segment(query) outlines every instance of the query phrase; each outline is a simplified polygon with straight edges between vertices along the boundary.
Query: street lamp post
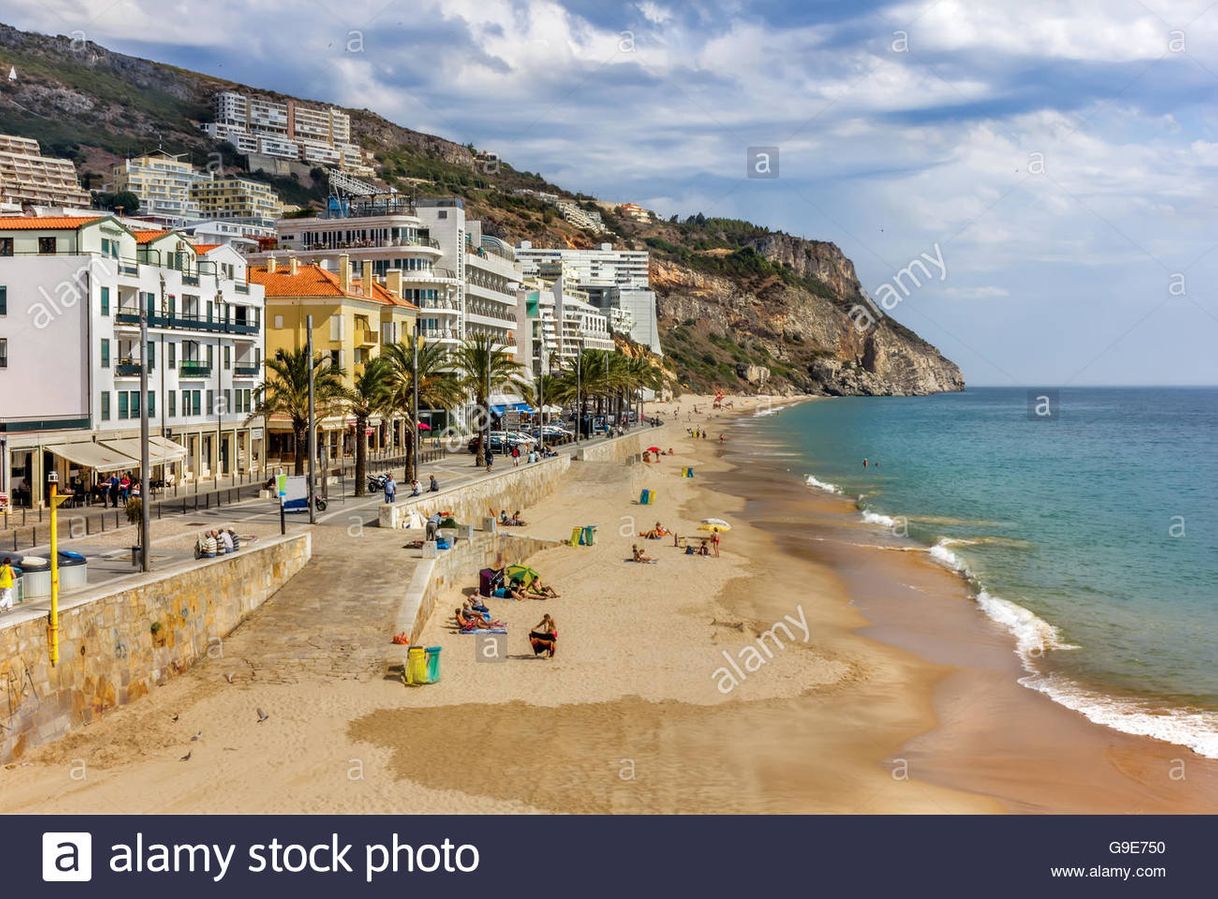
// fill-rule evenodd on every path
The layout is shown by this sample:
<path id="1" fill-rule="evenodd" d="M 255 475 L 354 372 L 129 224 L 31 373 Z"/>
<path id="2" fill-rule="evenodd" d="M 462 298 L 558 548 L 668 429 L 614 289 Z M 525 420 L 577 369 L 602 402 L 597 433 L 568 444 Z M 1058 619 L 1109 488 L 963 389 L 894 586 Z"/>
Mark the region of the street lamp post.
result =
<path id="1" fill-rule="evenodd" d="M 150 571 L 150 479 L 149 472 L 150 466 L 149 437 L 148 377 L 149 353 L 147 304 L 140 304 L 140 343 L 141 347 L 140 384 L 140 548 L 141 571 L 146 572 Z"/>
<path id="2" fill-rule="evenodd" d="M 307 502 L 310 525 L 315 523 L 314 490 L 315 461 L 317 452 L 316 443 L 314 380 L 313 334 L 313 316 L 309 314 L 306 318 L 308 368 L 308 439 Z"/>
<path id="3" fill-rule="evenodd" d="M 418 319 L 416 317 L 412 347 L 412 432 L 410 436 L 412 451 L 412 466 L 411 481 L 418 479 L 420 441 L 419 414 L 419 396 L 418 353 L 421 336 Z"/>

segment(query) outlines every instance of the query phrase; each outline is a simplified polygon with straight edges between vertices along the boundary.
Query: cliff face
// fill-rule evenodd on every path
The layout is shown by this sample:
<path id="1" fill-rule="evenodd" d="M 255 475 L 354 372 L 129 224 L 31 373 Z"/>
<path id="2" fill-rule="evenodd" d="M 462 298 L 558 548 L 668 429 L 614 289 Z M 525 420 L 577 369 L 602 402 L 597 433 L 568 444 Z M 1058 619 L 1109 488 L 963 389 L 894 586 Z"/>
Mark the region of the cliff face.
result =
<path id="1" fill-rule="evenodd" d="M 761 256 L 802 276 L 814 278 L 828 289 L 819 293 L 772 276 L 730 277 L 704 273 L 670 260 L 656 260 L 652 266 L 652 282 L 658 296 L 663 340 L 679 367 L 693 371 L 689 379 L 701 387 L 740 387 L 736 380 L 749 365 L 769 368 L 768 390 L 836 395 L 916 395 L 964 389 L 964 380 L 958 368 L 931 345 L 891 319 L 883 318 L 870 327 L 859 327 L 848 312 L 863 296 L 852 263 L 833 244 L 781 235 L 769 235 L 751 243 Z"/>

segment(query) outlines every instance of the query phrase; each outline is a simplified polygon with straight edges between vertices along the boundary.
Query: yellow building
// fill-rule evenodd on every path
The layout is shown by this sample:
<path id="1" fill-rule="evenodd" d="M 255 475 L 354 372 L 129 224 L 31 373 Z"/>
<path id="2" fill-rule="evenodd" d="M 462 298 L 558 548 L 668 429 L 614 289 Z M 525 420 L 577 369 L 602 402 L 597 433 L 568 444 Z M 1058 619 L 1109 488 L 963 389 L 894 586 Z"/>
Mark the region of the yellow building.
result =
<path id="1" fill-rule="evenodd" d="M 283 263 L 272 257 L 264 267 L 250 269 L 250 282 L 264 287 L 266 301 L 266 352 L 269 360 L 280 350 L 297 350 L 307 346 L 307 316 L 313 316 L 312 340 L 315 354 L 328 355 L 334 364 L 344 369 L 346 386 L 352 386 L 355 375 L 367 361 L 379 354 L 381 346 L 402 340 L 414 330 L 418 308 L 401 296 L 401 271 L 389 270 L 384 288 L 372 276 L 372 262 L 365 262 L 357 278 L 346 254 L 341 255 L 337 272 L 314 265 L 302 265 L 295 256 Z M 348 417 L 332 416 L 321 422 L 321 443 L 327 460 L 354 452 L 354 421 Z M 287 461 L 295 454 L 290 423 L 273 419 L 269 423 L 269 457 Z M 378 450 L 392 443 L 393 422 L 377 420 L 371 423 L 373 433 L 369 444 Z"/>
<path id="2" fill-rule="evenodd" d="M 209 219 L 238 220 L 269 224 L 280 218 L 283 213 L 283 207 L 275 191 L 269 186 L 260 182 L 234 177 L 218 177 L 213 180 L 197 182 L 191 186 L 191 198 L 197 206 L 202 218 Z"/>

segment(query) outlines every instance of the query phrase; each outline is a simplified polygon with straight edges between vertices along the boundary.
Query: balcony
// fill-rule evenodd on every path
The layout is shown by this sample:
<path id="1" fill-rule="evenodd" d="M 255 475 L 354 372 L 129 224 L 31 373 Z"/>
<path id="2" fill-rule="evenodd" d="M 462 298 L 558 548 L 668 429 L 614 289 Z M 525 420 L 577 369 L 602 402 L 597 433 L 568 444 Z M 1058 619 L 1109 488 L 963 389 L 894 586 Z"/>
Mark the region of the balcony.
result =
<path id="1" fill-rule="evenodd" d="M 259 333 L 259 325 L 251 322 L 227 322 L 219 320 L 205 320 L 194 314 L 174 315 L 163 315 L 156 314 L 146 317 L 149 328 L 177 329 L 192 331 L 203 331 L 219 334 L 237 334 L 250 335 Z M 139 326 L 140 316 L 139 312 L 127 309 L 116 312 L 116 324 Z"/>
<path id="2" fill-rule="evenodd" d="M 141 363 L 136 363 L 128 361 L 124 361 L 115 364 L 115 376 L 120 377 L 140 376 L 142 368 Z"/>
<path id="3" fill-rule="evenodd" d="M 212 370 L 212 366 L 206 362 L 194 360 L 182 360 L 179 366 L 180 376 L 194 378 L 206 377 L 210 375 Z"/>
<path id="4" fill-rule="evenodd" d="M 238 377 L 253 377 L 260 375 L 260 367 L 255 365 L 249 365 L 237 364 L 234 368 L 234 374 Z"/>
<path id="5" fill-rule="evenodd" d="M 236 292 L 240 294 L 244 294 L 248 295 L 249 291 L 249 285 L 244 283 L 236 283 L 234 286 Z"/>

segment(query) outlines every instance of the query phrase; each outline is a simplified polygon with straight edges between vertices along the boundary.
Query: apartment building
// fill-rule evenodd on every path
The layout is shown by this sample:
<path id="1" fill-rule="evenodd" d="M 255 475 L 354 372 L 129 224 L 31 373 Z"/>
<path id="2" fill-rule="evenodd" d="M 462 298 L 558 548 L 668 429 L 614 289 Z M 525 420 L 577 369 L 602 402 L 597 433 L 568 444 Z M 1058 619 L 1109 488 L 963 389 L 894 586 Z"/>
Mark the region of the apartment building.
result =
<path id="1" fill-rule="evenodd" d="M 178 231 L 139 230 L 111 215 L 74 216 L 0 218 L 0 353 L 0 491 L 13 495 L 25 484 L 35 505 L 45 501 L 47 475 L 55 470 L 62 484 L 91 483 L 98 475 L 139 468 L 139 413 L 146 407 L 151 423 L 152 474 L 181 481 L 237 472 L 261 472 L 264 460 L 263 433 L 247 421 L 262 379 L 263 333 L 263 289 L 247 281 L 245 259 L 230 246 L 201 251 Z M 140 316 L 147 318 L 148 343 L 140 346 Z M 148 393 L 140 392 L 140 373 L 147 366 Z"/>
<path id="2" fill-rule="evenodd" d="M 303 105 L 293 100 L 279 101 L 232 91 L 221 91 L 215 97 L 215 121 L 204 125 L 204 131 L 213 139 L 230 141 L 240 153 L 254 153 L 317 164 L 337 166 L 353 174 L 368 177 L 374 175 L 368 156 L 351 138 L 350 117 L 345 113 L 333 107 L 320 108 Z"/>
<path id="3" fill-rule="evenodd" d="M 560 198 L 555 204 L 564 219 L 577 227 L 597 233 L 605 233 L 609 230 L 604 223 L 600 212 L 595 210 L 586 210 L 574 201 Z"/>
<path id="4" fill-rule="evenodd" d="M 645 250 L 614 249 L 610 243 L 587 249 L 535 247 L 525 240 L 515 249 L 524 276 L 552 281 L 563 279 L 588 295 L 589 302 L 608 315 L 616 333 L 626 333 L 632 340 L 647 347 L 656 354 L 661 354 L 655 293 L 649 289 L 649 253 Z M 622 330 L 628 317 L 630 330 Z"/>
<path id="5" fill-rule="evenodd" d="M 517 325 L 518 358 L 532 374 L 551 372 L 572 365 L 584 349 L 612 351 L 615 347 L 607 315 L 590 303 L 586 293 L 565 284 L 562 279 L 552 282 L 532 277 L 523 282 L 518 290 Z"/>
<path id="6" fill-rule="evenodd" d="M 294 254 L 284 261 L 272 254 L 263 265 L 250 269 L 250 280 L 264 289 L 267 312 L 266 347 L 271 358 L 280 350 L 298 350 L 308 345 L 308 315 L 313 317 L 312 339 L 315 353 L 328 355 L 334 365 L 343 368 L 345 384 L 350 388 L 358 371 L 386 345 L 395 343 L 414 330 L 419 309 L 403 296 L 403 271 L 392 267 L 385 274 L 386 287 L 378 283 L 371 258 L 354 264 L 351 255 L 340 252 L 333 270 L 314 263 L 304 263 Z M 325 459 L 337 458 L 354 451 L 354 421 L 342 415 L 331 415 L 320 421 L 320 445 Z M 269 457 L 287 460 L 296 454 L 290 421 L 272 418 L 269 422 Z M 393 443 L 396 423 L 378 417 L 369 423 L 373 430 L 371 445 L 375 450 Z"/>
<path id="7" fill-rule="evenodd" d="M 190 196 L 201 217 L 205 219 L 232 220 L 269 227 L 283 215 L 283 205 L 274 190 L 264 183 L 232 176 L 222 176 L 196 182 L 190 186 Z"/>
<path id="8" fill-rule="evenodd" d="M 0 135 L 0 203 L 19 208 L 29 206 L 59 207 L 87 209 L 91 204 L 90 194 L 81 188 L 74 165 L 70 160 L 42 156 L 40 146 L 36 140 L 12 135 Z"/>
<path id="9" fill-rule="evenodd" d="M 160 150 L 129 159 L 113 168 L 112 186 L 115 192 L 130 191 L 140 199 L 139 215 L 144 218 L 160 222 L 170 228 L 202 218 L 199 206 L 192 197 L 192 189 L 195 184 L 210 180 L 210 174 L 198 170 L 181 154 L 175 155 Z"/>

